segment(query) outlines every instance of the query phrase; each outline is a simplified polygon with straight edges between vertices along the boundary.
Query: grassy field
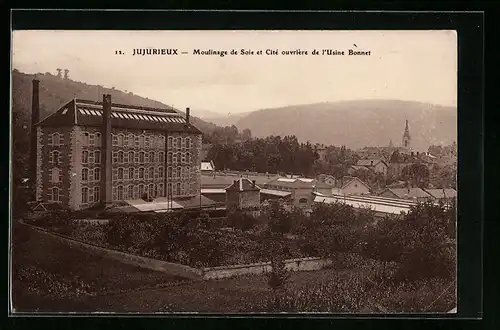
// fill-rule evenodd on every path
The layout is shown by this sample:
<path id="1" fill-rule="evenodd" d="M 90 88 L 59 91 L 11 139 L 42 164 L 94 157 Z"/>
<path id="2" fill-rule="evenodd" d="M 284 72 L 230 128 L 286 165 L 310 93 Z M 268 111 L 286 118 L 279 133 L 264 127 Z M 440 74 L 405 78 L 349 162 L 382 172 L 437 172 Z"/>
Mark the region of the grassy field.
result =
<path id="1" fill-rule="evenodd" d="M 70 311 L 88 297 L 96 296 L 112 292 L 133 290 L 158 285 L 164 285 L 185 280 L 162 273 L 123 264 L 119 262 L 91 254 L 69 246 L 59 239 L 44 234 L 20 224 L 14 224 L 12 248 L 12 278 L 13 306 L 16 311 L 23 311 L 42 310 L 50 311 L 54 309 Z"/>

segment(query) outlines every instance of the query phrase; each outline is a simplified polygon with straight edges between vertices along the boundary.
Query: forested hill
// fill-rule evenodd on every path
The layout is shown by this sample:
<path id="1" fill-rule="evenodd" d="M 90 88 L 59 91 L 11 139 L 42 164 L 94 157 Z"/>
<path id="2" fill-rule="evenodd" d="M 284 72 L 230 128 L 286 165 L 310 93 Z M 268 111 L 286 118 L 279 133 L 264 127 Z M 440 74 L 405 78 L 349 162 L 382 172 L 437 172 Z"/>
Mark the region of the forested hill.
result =
<path id="1" fill-rule="evenodd" d="M 154 100 L 136 95 L 131 92 L 126 92 L 111 88 L 88 84 L 58 77 L 49 73 L 41 74 L 40 73 L 35 75 L 40 81 L 40 100 L 41 120 L 56 111 L 64 104 L 74 98 L 78 98 L 98 101 L 102 101 L 102 94 L 111 94 L 113 102 L 128 105 L 136 105 L 160 108 L 170 108 L 169 106 Z M 24 120 L 30 120 L 32 93 L 32 84 L 33 74 L 27 74 L 14 70 L 12 76 L 12 107 L 13 111 Z M 213 123 L 208 123 L 192 115 L 191 120 L 194 125 L 204 133 L 211 132 L 216 127 Z M 180 113 L 184 114 L 184 112 L 177 110 Z M 192 110 L 193 115 L 195 111 Z"/>
<path id="2" fill-rule="evenodd" d="M 310 104 L 260 110 L 251 113 L 238 120 L 235 125 L 240 131 L 246 128 L 250 129 L 254 137 L 278 136 L 295 135 L 299 141 L 308 141 L 333 145 L 344 145 L 354 149 L 369 146 L 387 146 L 391 139 L 396 147 L 401 144 L 406 119 L 409 120 L 410 132 L 412 140 L 412 146 L 417 150 L 426 150 L 431 145 L 448 145 L 457 140 L 457 109 L 453 107 L 447 107 L 425 103 L 394 100 L 357 100 L 352 101 Z"/>

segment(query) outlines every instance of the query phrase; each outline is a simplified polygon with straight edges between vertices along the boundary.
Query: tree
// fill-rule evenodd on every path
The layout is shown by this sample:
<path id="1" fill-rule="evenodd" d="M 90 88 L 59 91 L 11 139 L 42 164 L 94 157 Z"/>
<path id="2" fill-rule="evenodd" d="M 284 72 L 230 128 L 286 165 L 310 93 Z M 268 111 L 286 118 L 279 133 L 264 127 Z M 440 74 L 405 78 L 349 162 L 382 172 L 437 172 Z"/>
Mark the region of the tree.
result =
<path id="1" fill-rule="evenodd" d="M 402 177 L 404 181 L 411 182 L 412 185 L 422 188 L 426 188 L 429 182 L 429 177 L 430 175 L 429 170 L 426 165 L 419 163 L 415 163 L 402 169 Z"/>
<path id="2" fill-rule="evenodd" d="M 251 139 L 252 138 L 252 134 L 250 129 L 247 128 L 243 130 L 242 135 L 242 139 L 243 141 L 247 141 Z"/>
<path id="3" fill-rule="evenodd" d="M 57 69 L 57 77 L 60 78 L 62 77 L 62 72 L 61 74 L 62 69 L 58 68 Z"/>

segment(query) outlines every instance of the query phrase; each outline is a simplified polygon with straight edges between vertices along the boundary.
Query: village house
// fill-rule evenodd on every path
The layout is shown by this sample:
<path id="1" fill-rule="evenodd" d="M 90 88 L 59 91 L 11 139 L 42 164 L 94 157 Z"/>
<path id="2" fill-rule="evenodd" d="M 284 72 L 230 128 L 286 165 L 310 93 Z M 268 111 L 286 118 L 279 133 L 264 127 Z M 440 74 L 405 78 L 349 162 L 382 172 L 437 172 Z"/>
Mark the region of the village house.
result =
<path id="1" fill-rule="evenodd" d="M 331 186 L 315 179 L 295 177 L 293 178 L 286 178 L 280 177 L 266 183 L 263 187 L 269 191 L 279 191 L 289 193 L 289 197 L 293 205 L 305 208 L 311 208 L 314 198 L 313 192 L 317 192 L 328 195 L 331 194 Z"/>
<path id="2" fill-rule="evenodd" d="M 213 161 L 202 161 L 200 165 L 201 173 L 202 174 L 211 174 L 215 171 L 215 167 Z"/>
<path id="3" fill-rule="evenodd" d="M 435 188 L 437 189 L 424 189 L 433 199 L 439 201 L 448 202 L 452 199 L 457 197 L 457 192 L 455 189 L 449 188 L 444 188 L 439 189 Z"/>
<path id="4" fill-rule="evenodd" d="M 111 95 L 104 95 L 102 102 L 74 99 L 65 104 L 59 110 L 39 122 L 39 80 L 33 80 L 32 128 L 32 150 L 30 164 L 31 181 L 36 182 L 36 201 L 57 203 L 72 209 L 84 209 L 100 203 L 107 205 L 121 201 L 145 199 L 150 201 L 159 197 L 167 197 L 171 199 L 198 199 L 200 188 L 200 156 L 202 135 L 200 131 L 190 123 L 190 110 L 186 108 L 186 117 L 182 117 L 173 109 L 161 109 L 138 106 L 115 104 L 111 103 Z"/>
<path id="5" fill-rule="evenodd" d="M 260 189 L 255 182 L 245 178 L 241 178 L 237 180 L 234 180 L 233 184 L 225 189 L 226 193 L 226 204 L 227 212 L 231 212 L 240 211 L 250 214 L 254 216 L 258 216 L 260 211 Z"/>
<path id="6" fill-rule="evenodd" d="M 421 202 L 427 201 L 432 199 L 431 195 L 422 189 L 417 187 L 411 187 L 407 188 L 388 188 L 377 195 L 383 197 L 411 200 Z"/>
<path id="7" fill-rule="evenodd" d="M 372 159 L 360 159 L 356 164 L 356 166 L 366 168 L 370 170 L 374 173 L 381 174 L 385 176 L 387 173 L 388 166 L 386 162 L 382 159 L 376 159 L 370 158 Z"/>

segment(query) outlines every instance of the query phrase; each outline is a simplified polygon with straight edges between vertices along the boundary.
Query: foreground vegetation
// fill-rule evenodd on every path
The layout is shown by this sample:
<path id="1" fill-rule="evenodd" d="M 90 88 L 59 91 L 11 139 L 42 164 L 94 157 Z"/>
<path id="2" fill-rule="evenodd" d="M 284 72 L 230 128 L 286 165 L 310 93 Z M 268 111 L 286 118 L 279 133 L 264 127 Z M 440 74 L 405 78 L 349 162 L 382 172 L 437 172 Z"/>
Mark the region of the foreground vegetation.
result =
<path id="1" fill-rule="evenodd" d="M 201 267 L 272 260 L 273 271 L 264 278 L 268 288 L 267 294 L 257 299 L 253 294 L 240 302 L 248 311 L 359 311 L 376 301 L 376 310 L 405 311 L 434 311 L 438 308 L 453 308 L 455 301 L 455 205 L 418 204 L 407 214 L 398 218 L 376 218 L 370 210 L 355 211 L 352 207 L 341 204 L 320 204 L 315 206 L 310 217 L 306 217 L 297 209 L 275 202 L 264 209 L 260 217 L 256 218 L 237 212 L 218 222 L 213 222 L 204 213 L 193 218 L 186 215 L 124 215 L 101 225 L 79 223 L 73 219 L 71 212 L 61 211 L 36 219 L 32 223 L 96 244 L 145 256 Z M 334 259 L 329 278 L 299 286 L 284 268 L 284 259 L 302 256 L 316 256 Z M 338 274 L 343 272 L 343 279 L 337 279 Z"/>

